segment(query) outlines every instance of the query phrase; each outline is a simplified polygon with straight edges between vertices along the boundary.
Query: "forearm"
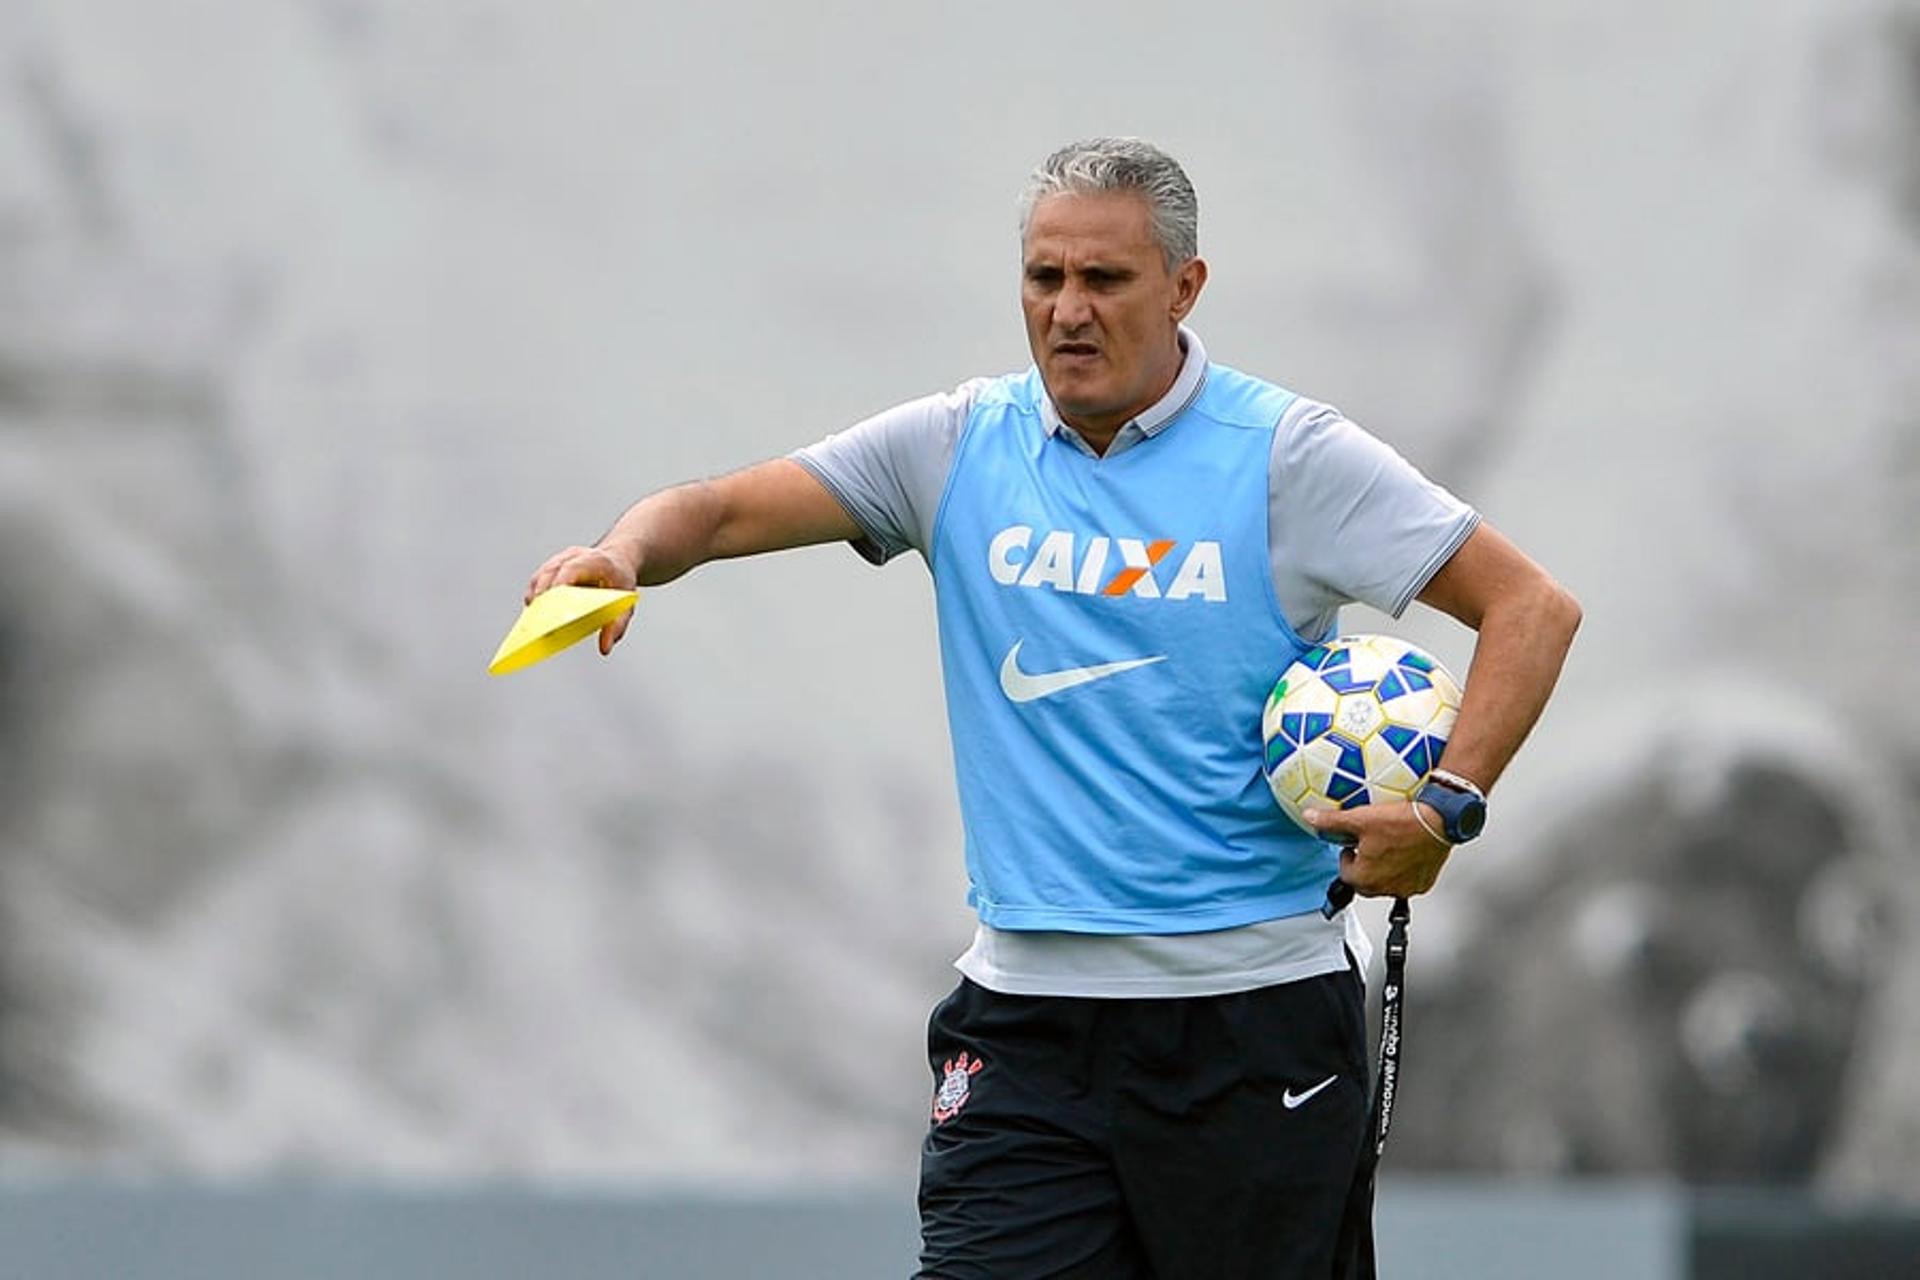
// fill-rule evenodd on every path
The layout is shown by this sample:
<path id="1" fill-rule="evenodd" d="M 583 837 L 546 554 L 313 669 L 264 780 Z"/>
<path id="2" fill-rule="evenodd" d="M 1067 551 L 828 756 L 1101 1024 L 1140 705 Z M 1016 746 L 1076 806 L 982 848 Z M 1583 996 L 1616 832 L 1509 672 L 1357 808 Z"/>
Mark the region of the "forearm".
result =
<path id="1" fill-rule="evenodd" d="M 1544 575 L 1524 589 L 1505 594 L 1488 607 L 1479 622 L 1478 637 L 1466 681 L 1463 702 L 1453 734 L 1440 765 L 1490 790 L 1534 726 L 1554 688 L 1581 617 L 1580 607 L 1568 593 Z"/>
<path id="2" fill-rule="evenodd" d="M 669 582 L 717 556 L 726 510 L 711 481 L 700 480 L 659 491 L 633 504 L 595 545 L 631 565 L 638 586 L 656 586 Z"/>
<path id="3" fill-rule="evenodd" d="M 662 490 L 633 505 L 595 546 L 630 567 L 637 585 L 651 586 L 669 582 L 707 561 L 859 537 L 863 531 L 818 480 L 790 459 L 774 459 L 710 480 L 697 481 Z"/>

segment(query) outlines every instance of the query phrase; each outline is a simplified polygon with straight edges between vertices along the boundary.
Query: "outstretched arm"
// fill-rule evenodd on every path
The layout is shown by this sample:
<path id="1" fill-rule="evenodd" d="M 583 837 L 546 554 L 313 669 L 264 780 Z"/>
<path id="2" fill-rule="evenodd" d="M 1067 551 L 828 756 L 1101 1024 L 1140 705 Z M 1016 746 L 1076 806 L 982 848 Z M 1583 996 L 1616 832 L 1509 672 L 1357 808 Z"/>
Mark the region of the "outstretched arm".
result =
<path id="1" fill-rule="evenodd" d="M 744 556 L 809 544 L 855 539 L 863 534 L 860 527 L 819 481 L 791 459 L 774 459 L 710 480 L 696 481 L 659 491 L 635 503 L 593 547 L 568 547 L 547 559 L 531 577 L 524 596 L 527 602 L 553 586 L 567 584 L 625 589 L 667 583 L 709 560 Z M 628 628 L 630 612 L 601 630 L 599 641 L 601 654 L 609 653 Z"/>
<path id="2" fill-rule="evenodd" d="M 1483 522 L 1430 581 L 1418 599 L 1476 629 L 1478 635 L 1458 718 L 1441 764 L 1490 791 L 1537 720 L 1555 684 L 1582 615 L 1578 603 L 1541 568 L 1498 532 Z M 1342 855 L 1342 875 L 1360 894 L 1404 896 L 1426 892 L 1436 880 L 1450 850 L 1421 827 L 1419 817 L 1438 830 L 1438 814 L 1427 807 L 1417 816 L 1411 804 L 1384 804 L 1307 815 L 1322 834 L 1354 837 L 1358 841 Z"/>

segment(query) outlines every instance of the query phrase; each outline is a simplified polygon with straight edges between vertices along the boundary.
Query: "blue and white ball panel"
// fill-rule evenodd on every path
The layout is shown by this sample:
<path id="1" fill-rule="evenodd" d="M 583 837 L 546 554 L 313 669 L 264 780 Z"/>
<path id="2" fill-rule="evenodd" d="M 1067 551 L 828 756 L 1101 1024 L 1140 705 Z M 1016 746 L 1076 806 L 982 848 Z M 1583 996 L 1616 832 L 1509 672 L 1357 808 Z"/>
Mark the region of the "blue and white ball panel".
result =
<path id="1" fill-rule="evenodd" d="M 1282 808 L 1297 820 L 1307 807 L 1350 807 L 1411 797 L 1443 752 L 1461 700 L 1458 683 L 1428 654 L 1391 636 L 1346 636 L 1311 649 L 1287 670 L 1271 694 L 1263 714 L 1264 766 L 1269 786 Z"/>

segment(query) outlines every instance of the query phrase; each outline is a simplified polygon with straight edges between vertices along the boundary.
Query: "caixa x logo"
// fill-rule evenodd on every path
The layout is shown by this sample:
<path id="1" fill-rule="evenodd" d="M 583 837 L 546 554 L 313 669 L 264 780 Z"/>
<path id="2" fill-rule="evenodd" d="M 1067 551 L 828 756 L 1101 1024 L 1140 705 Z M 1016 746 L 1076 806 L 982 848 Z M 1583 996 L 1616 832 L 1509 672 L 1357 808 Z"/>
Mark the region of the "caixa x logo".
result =
<path id="1" fill-rule="evenodd" d="M 988 548 L 989 571 L 996 582 L 1009 586 L 1051 589 L 1075 594 L 1174 600 L 1196 598 L 1210 603 L 1228 600 L 1220 543 L 1198 539 L 1186 548 L 1162 591 L 1160 575 L 1173 565 L 1177 541 L 1091 535 L 1082 542 L 1070 531 L 1049 531 L 1036 541 L 1033 527 L 1018 524 L 996 532 Z"/>

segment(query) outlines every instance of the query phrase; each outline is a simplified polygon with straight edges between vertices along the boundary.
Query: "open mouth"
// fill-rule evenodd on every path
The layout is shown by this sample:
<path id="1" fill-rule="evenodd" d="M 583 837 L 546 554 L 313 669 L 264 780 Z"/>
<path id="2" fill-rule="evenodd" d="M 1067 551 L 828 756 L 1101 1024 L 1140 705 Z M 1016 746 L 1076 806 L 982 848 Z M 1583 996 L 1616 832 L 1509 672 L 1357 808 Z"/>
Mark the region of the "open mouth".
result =
<path id="1" fill-rule="evenodd" d="M 1073 359 L 1090 359 L 1100 355 L 1100 350 L 1096 344 L 1077 342 L 1056 343 L 1053 348 L 1055 356 Z"/>

